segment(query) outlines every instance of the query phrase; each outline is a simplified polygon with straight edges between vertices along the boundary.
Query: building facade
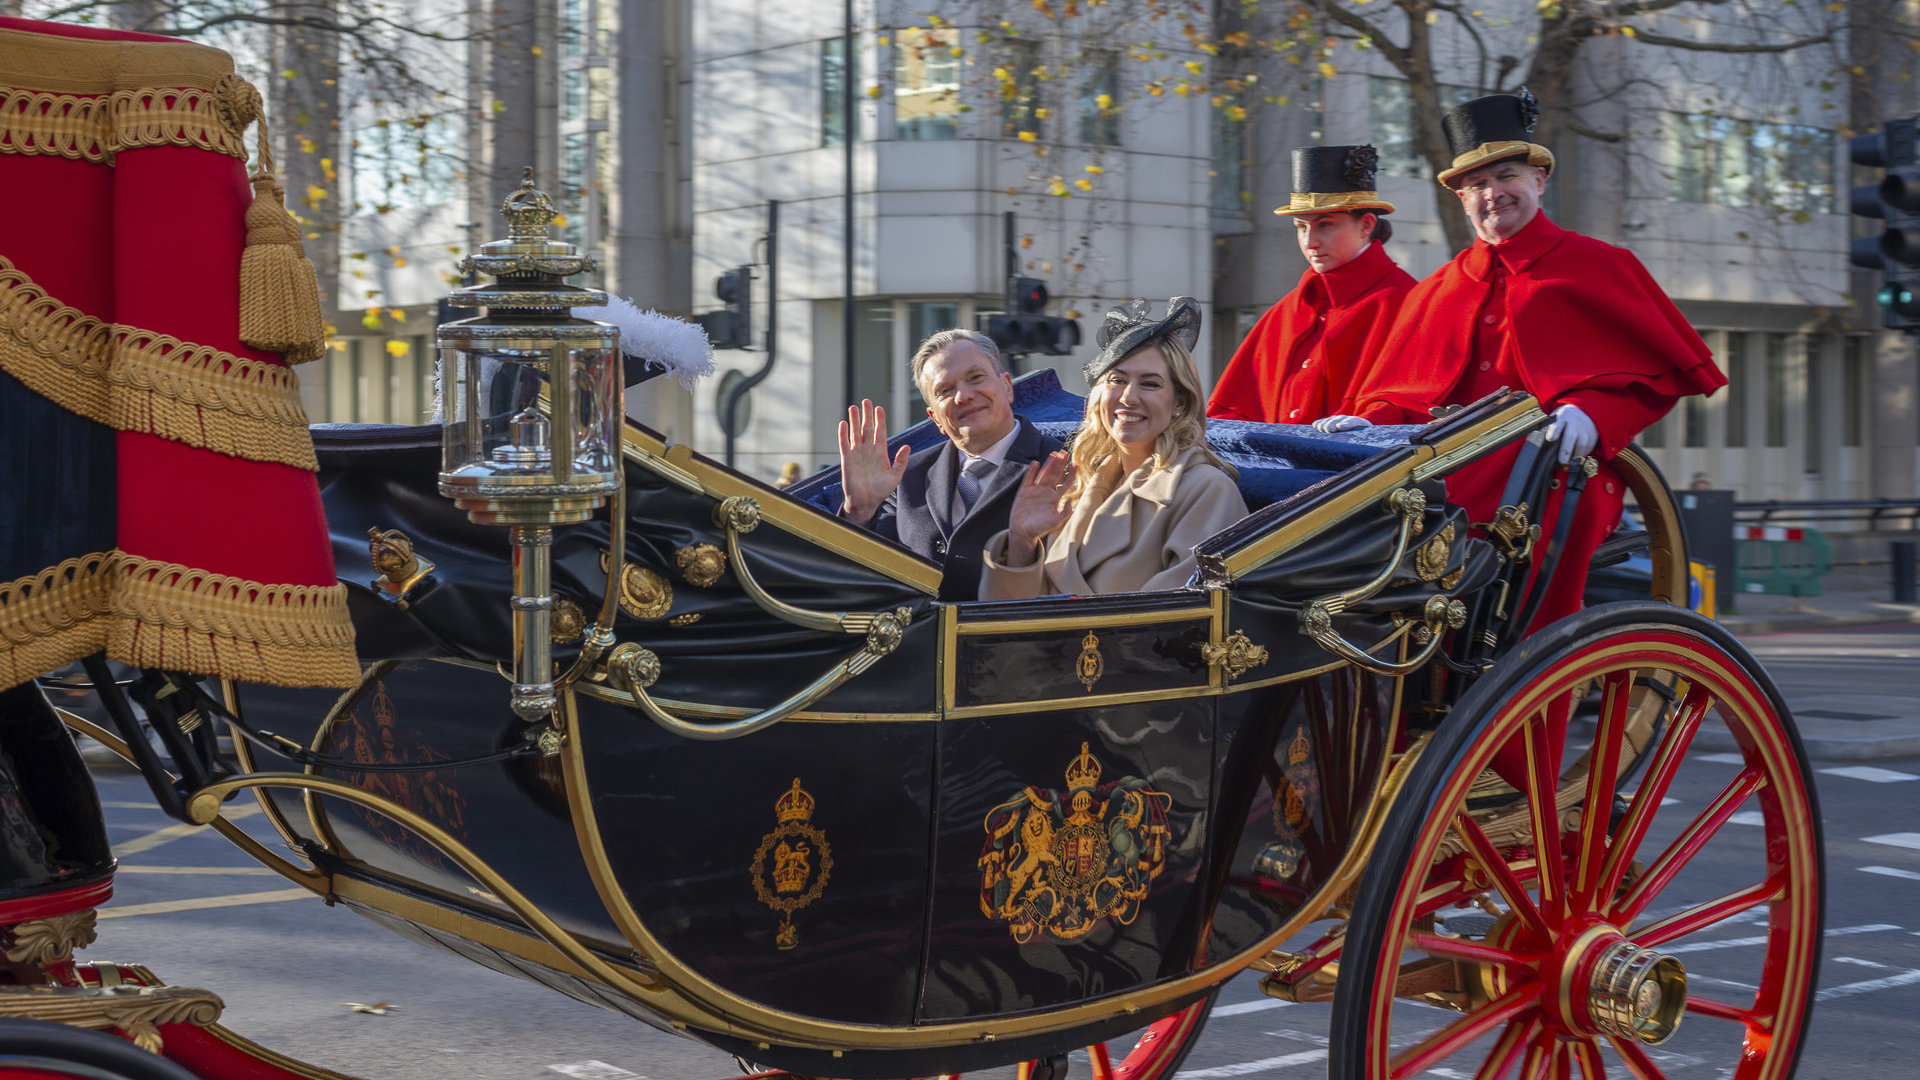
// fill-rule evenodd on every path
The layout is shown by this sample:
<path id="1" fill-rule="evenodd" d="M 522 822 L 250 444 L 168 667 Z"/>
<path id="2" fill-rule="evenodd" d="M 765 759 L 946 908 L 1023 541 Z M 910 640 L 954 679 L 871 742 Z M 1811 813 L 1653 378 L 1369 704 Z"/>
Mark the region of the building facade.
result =
<path id="1" fill-rule="evenodd" d="M 1261 37 L 1240 5 L 1222 5 L 1212 26 L 1190 36 L 1119 0 L 1066 14 L 1045 4 L 855 2 L 851 51 L 841 4 L 718 0 L 510 0 L 447 14 L 484 30 L 460 57 L 462 88 L 437 115 L 381 116 L 379 103 L 348 98 L 344 179 L 356 207 L 338 233 L 339 342 L 309 400 L 316 418 L 417 422 L 431 409 L 430 340 L 437 300 L 451 286 L 452 253 L 495 237 L 497 204 L 528 164 L 564 204 L 567 236 L 602 260 L 601 287 L 672 314 L 715 310 L 712 282 L 734 266 L 753 267 L 753 347 L 719 352 L 720 374 L 690 394 L 672 383 L 637 390 L 629 408 L 643 420 L 763 478 L 833 462 L 835 422 L 861 397 L 887 404 L 896 429 L 923 415 L 903 365 L 920 337 L 1003 310 L 1008 269 L 1048 283 L 1051 313 L 1077 316 L 1084 341 L 1071 356 L 1022 358 L 1024 369 L 1050 364 L 1075 389 L 1103 310 L 1128 297 L 1196 296 L 1209 316 L 1197 359 L 1208 376 L 1303 269 L 1288 222 L 1269 213 L 1289 194 L 1288 151 L 1297 144 L 1371 142 L 1381 150 L 1381 193 L 1398 206 L 1390 255 L 1420 277 L 1451 256 L 1441 216 L 1460 212 L 1413 151 L 1406 81 L 1379 50 L 1340 50 L 1324 65 L 1225 43 Z M 1642 439 L 1676 486 L 1701 481 L 1751 499 L 1913 497 L 1920 463 L 1915 361 L 1905 336 L 1878 331 L 1869 277 L 1848 268 L 1847 135 L 1920 108 L 1910 84 L 1891 77 L 1835 79 L 1841 67 L 1897 71 L 1896 42 L 1858 29 L 1782 54 L 1719 51 L 1789 38 L 1806 28 L 1689 11 L 1641 21 L 1642 41 L 1619 34 L 1583 44 L 1572 65 L 1547 210 L 1563 224 L 1635 251 L 1712 346 L 1731 386 L 1676 410 Z M 1433 51 L 1443 101 L 1474 96 L 1489 54 L 1527 55 L 1531 3 L 1468 32 L 1436 25 Z M 719 406 L 731 388 L 765 369 L 728 434 Z M 769 265 L 770 203 L 780 204 Z"/>

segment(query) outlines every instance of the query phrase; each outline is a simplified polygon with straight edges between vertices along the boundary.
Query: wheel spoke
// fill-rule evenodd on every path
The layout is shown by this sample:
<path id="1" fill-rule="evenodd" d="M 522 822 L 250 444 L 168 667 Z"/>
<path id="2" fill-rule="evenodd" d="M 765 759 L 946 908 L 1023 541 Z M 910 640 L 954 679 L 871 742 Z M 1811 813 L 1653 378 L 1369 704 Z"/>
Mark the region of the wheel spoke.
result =
<path id="1" fill-rule="evenodd" d="M 1490 878 L 1516 916 L 1539 936 L 1546 937 L 1549 932 L 1539 910 L 1504 858 L 1500 854 L 1476 822 L 1466 812 L 1456 815 L 1454 828 L 1466 843 L 1471 854 L 1486 870 Z"/>
<path id="2" fill-rule="evenodd" d="M 1549 1033 L 1541 1032 L 1529 1046 L 1521 1074 L 1524 1080 L 1552 1080 L 1551 1075 L 1552 1063 L 1555 1056 L 1553 1038 Z"/>
<path id="3" fill-rule="evenodd" d="M 1542 954 L 1513 952 L 1488 945 L 1431 933 L 1415 932 L 1409 935 L 1408 943 L 1433 955 L 1474 963 L 1491 964 L 1506 968 L 1519 968 L 1536 969 Z"/>
<path id="4" fill-rule="evenodd" d="M 1390 1064 L 1390 1078 L 1397 1078 L 1414 1076 L 1463 1048 L 1495 1028 L 1513 1019 L 1534 1006 L 1537 988 L 1529 983 L 1512 989 L 1480 1010 L 1463 1017 L 1397 1055 Z"/>
<path id="5" fill-rule="evenodd" d="M 1624 1060 L 1629 1071 L 1636 1080 L 1666 1080 L 1666 1076 L 1659 1068 L 1639 1043 L 1609 1035 L 1609 1042 Z"/>
<path id="6" fill-rule="evenodd" d="M 1591 885 L 1604 858 L 1612 801 L 1627 743 L 1625 730 L 1628 711 L 1632 699 L 1633 671 L 1629 669 L 1608 674 L 1605 682 L 1600 712 L 1591 753 L 1581 832 L 1574 875 L 1573 897 L 1582 908 L 1591 908 L 1593 900 Z"/>
<path id="7" fill-rule="evenodd" d="M 1762 1015 L 1755 1009 L 1744 1009 L 1713 999 L 1695 995 L 1690 992 L 1686 1002 L 1686 1010 L 1691 1013 L 1728 1020 L 1752 1026 Z"/>
<path id="8" fill-rule="evenodd" d="M 1583 1039 L 1572 1044 L 1570 1048 L 1571 1056 L 1579 1066 L 1582 1080 L 1606 1080 L 1606 1071 L 1600 1055 L 1597 1043 L 1589 1039 Z"/>
<path id="9" fill-rule="evenodd" d="M 1659 893 L 1713 837 L 1727 821 L 1765 781 L 1759 769 L 1750 766 L 1741 772 L 1729 786 L 1697 817 L 1680 834 L 1661 854 L 1642 877 L 1631 886 L 1615 907 L 1616 916 L 1621 921 L 1629 922 L 1638 916 Z"/>
<path id="10" fill-rule="evenodd" d="M 1111 1080 L 1113 1072 L 1109 1053 L 1105 1043 L 1095 1043 L 1087 1048 L 1091 1062 L 1092 1080 Z"/>
<path id="11" fill-rule="evenodd" d="M 1544 710 L 1529 719 L 1523 730 L 1526 767 L 1525 780 L 1537 869 L 1536 881 L 1542 915 L 1550 922 L 1557 925 L 1566 911 L 1559 831 L 1559 815 L 1555 797 L 1559 762 L 1545 760 L 1552 743 L 1546 730 L 1547 719 Z"/>
<path id="12" fill-rule="evenodd" d="M 1786 886 L 1786 872 L 1782 870 L 1766 881 L 1686 910 L 1634 931 L 1631 936 L 1636 944 L 1646 948 L 1655 948 L 1699 931 L 1755 907 L 1780 893 Z"/>
<path id="13" fill-rule="evenodd" d="M 1481 1067 L 1474 1075 L 1474 1080 L 1503 1080 L 1540 1027 L 1537 1021 L 1516 1019 L 1508 1022 L 1500 1038 Z"/>
<path id="14" fill-rule="evenodd" d="M 1598 898 L 1611 896 L 1617 889 L 1630 859 L 1644 838 L 1658 806 L 1664 797 L 1706 712 L 1712 705 L 1711 693 L 1696 684 L 1689 687 L 1650 768 L 1635 793 L 1630 810 L 1617 831 L 1600 874 L 1593 887 L 1593 895 Z"/>

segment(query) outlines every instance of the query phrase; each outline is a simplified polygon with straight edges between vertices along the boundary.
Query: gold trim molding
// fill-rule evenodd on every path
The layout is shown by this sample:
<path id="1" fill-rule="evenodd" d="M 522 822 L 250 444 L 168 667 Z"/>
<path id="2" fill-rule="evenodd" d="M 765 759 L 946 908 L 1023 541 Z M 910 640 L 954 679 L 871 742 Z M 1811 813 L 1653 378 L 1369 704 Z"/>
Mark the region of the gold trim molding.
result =
<path id="1" fill-rule="evenodd" d="M 0 1016 L 55 1022 L 95 1030 L 124 1032 L 140 1047 L 156 1054 L 163 1048 L 159 1026 L 184 1023 L 204 1027 L 218 1021 L 225 1004 L 216 994 L 203 989 L 167 986 L 137 986 L 121 983 L 96 987 L 0 987 Z"/>
<path id="2" fill-rule="evenodd" d="M 56 299 L 0 255 L 0 367 L 39 394 L 74 413 L 116 429 L 147 434 L 249 460 L 276 462 L 312 471 L 318 467 L 295 374 L 283 364 L 249 359 L 209 346 L 188 343 L 174 337 L 102 321 Z"/>
<path id="3" fill-rule="evenodd" d="M 223 50 L 187 41 L 108 40 L 62 36 L 15 29 L 0 29 L 0 69 L 8 72 L 12 85 L 39 91 L 94 95 L 154 87 L 212 90 L 233 74 L 233 60 Z"/>
<path id="4" fill-rule="evenodd" d="M 137 666 L 182 670 L 237 680 L 298 687 L 354 685 L 360 677 L 344 585 L 312 586 L 262 583 L 114 551 L 77 556 L 33 575 L 0 584 L 0 687 L 9 687 L 104 647 L 112 659 Z"/>
<path id="5" fill-rule="evenodd" d="M 237 75 L 227 75 L 212 88 L 145 87 L 119 90 L 105 95 L 62 94 L 10 86 L 0 87 L 0 153 L 27 156 L 51 156 L 111 165 L 116 155 L 125 150 L 161 146 L 178 146 L 208 150 L 245 161 L 248 157 L 244 136 L 245 125 L 257 115 L 257 109 L 248 107 L 253 88 Z"/>

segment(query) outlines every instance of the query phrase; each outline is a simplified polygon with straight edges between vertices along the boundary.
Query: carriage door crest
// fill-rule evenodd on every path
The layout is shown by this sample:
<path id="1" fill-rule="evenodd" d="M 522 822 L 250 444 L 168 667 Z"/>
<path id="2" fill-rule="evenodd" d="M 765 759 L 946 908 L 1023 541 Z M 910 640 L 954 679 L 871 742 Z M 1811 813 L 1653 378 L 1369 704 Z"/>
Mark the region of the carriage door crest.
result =
<path id="1" fill-rule="evenodd" d="M 1146 780 L 1130 776 L 1101 786 L 1101 765 L 1083 741 L 1079 755 L 1067 766 L 1065 792 L 1030 786 L 1014 798 L 994 808 L 985 819 L 986 840 L 978 862 L 981 873 L 981 911 L 988 918 L 1005 921 L 1014 940 L 1022 945 L 1038 937 L 1060 944 L 1089 934 L 1104 918 L 1130 925 L 1164 866 L 1169 834 L 1167 819 L 1172 797 L 1150 788 Z"/>
<path id="2" fill-rule="evenodd" d="M 1254 859 L 1255 874 L 1276 880 L 1287 880 L 1295 875 L 1306 852 L 1303 835 L 1310 823 L 1312 809 L 1318 802 L 1320 790 L 1319 778 L 1312 760 L 1312 748 L 1304 729 L 1299 730 L 1287 751 L 1287 763 L 1282 782 L 1276 785 L 1272 820 L 1275 836 Z"/>
<path id="3" fill-rule="evenodd" d="M 752 882 L 759 901 L 783 916 L 774 941 L 780 950 L 789 950 L 798 945 L 798 933 L 790 917 L 819 898 L 828 881 L 833 864 L 830 847 L 823 831 L 810 824 L 816 802 L 795 777 L 789 790 L 775 801 L 776 829 L 764 835 L 751 863 Z"/>

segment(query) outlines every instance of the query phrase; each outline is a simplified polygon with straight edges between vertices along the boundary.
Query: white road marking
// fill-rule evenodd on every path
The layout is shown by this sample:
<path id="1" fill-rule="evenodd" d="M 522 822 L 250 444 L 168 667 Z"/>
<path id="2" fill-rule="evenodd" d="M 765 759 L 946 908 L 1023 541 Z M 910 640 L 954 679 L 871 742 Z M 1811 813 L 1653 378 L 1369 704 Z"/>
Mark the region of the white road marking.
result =
<path id="1" fill-rule="evenodd" d="M 1663 797 L 1663 798 L 1660 804 L 1662 807 L 1680 804 L 1681 800 L 1670 797 Z"/>
<path id="2" fill-rule="evenodd" d="M 1728 822 L 1733 824 L 1763 827 L 1765 823 L 1764 814 L 1760 811 L 1740 811 L 1729 816 Z"/>
<path id="3" fill-rule="evenodd" d="M 1841 956 L 1831 958 L 1833 962 L 1850 964 L 1881 969 L 1889 969 L 1890 965 L 1880 963 L 1859 958 Z"/>
<path id="4" fill-rule="evenodd" d="M 1816 770 L 1821 774 L 1830 775 L 1876 783 L 1888 783 L 1920 780 L 1920 776 L 1869 766 L 1844 766 Z"/>
<path id="5" fill-rule="evenodd" d="M 1295 1003 L 1275 998 L 1264 998 L 1250 1001 L 1215 1007 L 1210 1011 L 1209 1016 L 1215 1018 L 1234 1016 L 1291 1006 Z"/>
<path id="6" fill-rule="evenodd" d="M 1908 832 L 1875 835 L 1863 838 L 1864 842 L 1894 846 L 1920 850 L 1920 833 Z"/>
<path id="7" fill-rule="evenodd" d="M 578 1080 L 645 1080 L 640 1074 L 596 1060 L 589 1060 L 584 1062 L 555 1064 L 547 1066 L 548 1070 L 560 1073 Z"/>
<path id="8" fill-rule="evenodd" d="M 1770 940 L 1765 934 L 1747 937 L 1697 942 L 1686 942 L 1661 948 L 1660 953 L 1675 954 L 1763 944 Z M 1867 924 L 1860 926 L 1837 928 L 1826 931 L 1826 938 L 1887 931 L 1900 930 L 1899 926 L 1891 924 Z"/>
<path id="9" fill-rule="evenodd" d="M 254 866 L 230 867 L 200 866 L 131 865 L 123 863 L 116 866 L 116 873 L 121 874 L 257 876 L 279 877 L 276 872 L 266 867 Z"/>
<path id="10" fill-rule="evenodd" d="M 1757 991 L 1758 987 L 1754 985 L 1705 975 L 1692 971 L 1687 971 L 1686 975 L 1689 982 L 1700 981 L 1752 991 Z"/>
<path id="11" fill-rule="evenodd" d="M 1175 1080 L 1216 1080 L 1249 1075 L 1275 1069 L 1311 1063 L 1323 1060 L 1327 1057 L 1326 1049 L 1315 1049 L 1291 1054 L 1205 1069 L 1179 1072 Z"/>
<path id="12" fill-rule="evenodd" d="M 97 911 L 97 919 L 110 919 L 227 907 L 272 903 L 314 898 L 316 894 L 304 887 L 260 892 L 119 906 L 108 906 Z"/>
<path id="13" fill-rule="evenodd" d="M 1886 876 L 1920 881 L 1920 872 L 1909 870 L 1875 865 L 1858 868 L 1864 872 Z M 1920 931 L 1915 931 L 1917 935 Z"/>
<path id="14" fill-rule="evenodd" d="M 111 843 L 112 853 L 117 858 L 144 852 L 186 836 L 204 833 L 211 835 L 206 826 L 182 823 L 164 827 L 122 843 Z M 255 804 L 238 806 L 222 810 L 222 816 L 229 821 L 235 821 L 260 813 L 259 805 Z"/>
<path id="15" fill-rule="evenodd" d="M 1822 989 L 1817 992 L 1815 1001 L 1825 1001 L 1848 996 L 1920 983 L 1920 970 L 1908 970 L 1898 974 L 1877 979 Z"/>
<path id="16" fill-rule="evenodd" d="M 1745 764 L 1747 759 L 1740 753 L 1707 753 L 1705 754 L 1691 754 L 1687 756 L 1691 759 L 1697 761 L 1728 764 Z"/>

